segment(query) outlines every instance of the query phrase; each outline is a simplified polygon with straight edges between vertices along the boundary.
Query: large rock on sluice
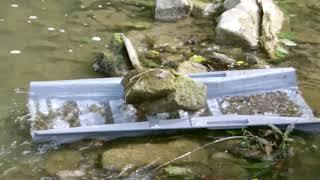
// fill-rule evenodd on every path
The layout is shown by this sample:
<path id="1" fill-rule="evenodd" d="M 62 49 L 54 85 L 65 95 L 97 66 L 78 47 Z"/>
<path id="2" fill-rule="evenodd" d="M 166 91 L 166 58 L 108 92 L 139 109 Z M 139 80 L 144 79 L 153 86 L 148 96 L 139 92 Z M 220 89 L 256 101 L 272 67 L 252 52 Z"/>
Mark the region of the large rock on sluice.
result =
<path id="1" fill-rule="evenodd" d="M 192 111 L 196 111 L 204 107 L 205 107 L 207 90 L 206 86 L 202 83 L 196 82 L 189 78 L 175 73 L 173 71 L 161 69 L 151 69 L 149 70 L 139 71 L 135 70 L 128 73 L 124 78 L 122 82 L 125 90 L 125 99 L 127 104 L 132 104 L 139 110 L 144 113 L 149 114 L 153 114 L 165 112 L 173 112 L 179 110 Z"/>

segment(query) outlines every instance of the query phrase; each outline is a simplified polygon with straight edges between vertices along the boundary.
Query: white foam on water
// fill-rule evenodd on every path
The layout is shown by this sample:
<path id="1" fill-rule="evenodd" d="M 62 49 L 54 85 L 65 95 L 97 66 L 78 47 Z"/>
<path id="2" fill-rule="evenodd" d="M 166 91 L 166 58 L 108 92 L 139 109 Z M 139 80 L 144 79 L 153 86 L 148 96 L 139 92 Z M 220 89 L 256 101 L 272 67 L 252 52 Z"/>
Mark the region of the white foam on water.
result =
<path id="1" fill-rule="evenodd" d="M 59 117 L 58 117 L 54 119 L 53 118 L 52 124 L 53 122 L 53 129 L 70 128 L 68 127 L 70 127 L 69 123 L 63 120 Z"/>
<path id="2" fill-rule="evenodd" d="M 79 117 L 80 122 L 81 126 L 88 126 L 101 125 L 105 124 L 106 121 L 104 117 L 97 113 L 90 112 L 90 113 L 81 114 Z"/>
<path id="3" fill-rule="evenodd" d="M 56 99 L 52 99 L 50 100 L 51 108 L 53 111 L 58 111 L 63 105 L 66 101 L 64 100 Z"/>
<path id="4" fill-rule="evenodd" d="M 46 99 L 41 99 L 37 102 L 39 102 L 39 111 L 43 114 L 48 115 L 49 114 L 49 110 L 48 106 L 47 101 Z"/>

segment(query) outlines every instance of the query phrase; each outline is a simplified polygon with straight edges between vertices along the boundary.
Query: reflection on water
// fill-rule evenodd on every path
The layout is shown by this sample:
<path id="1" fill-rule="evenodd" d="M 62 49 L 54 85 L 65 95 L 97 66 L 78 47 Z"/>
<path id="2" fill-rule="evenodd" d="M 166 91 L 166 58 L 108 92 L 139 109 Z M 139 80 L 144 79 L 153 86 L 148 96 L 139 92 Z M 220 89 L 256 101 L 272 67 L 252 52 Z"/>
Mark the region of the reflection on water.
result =
<path id="1" fill-rule="evenodd" d="M 79 150 L 84 158 L 80 161 L 89 168 L 92 175 L 105 175 L 105 172 L 99 172 L 100 166 L 96 156 L 105 148 L 115 147 L 130 142 L 130 140 L 118 140 L 100 147 L 99 142 L 85 142 L 69 146 L 59 147 L 53 144 L 36 145 L 31 142 L 29 132 L 28 113 L 25 107 L 29 81 L 86 78 L 99 76 L 90 69 L 92 55 L 104 49 L 111 33 L 118 30 L 127 31 L 133 30 L 137 32 L 152 26 L 152 1 L 145 1 L 140 4 L 132 3 L 134 0 L 122 1 L 112 0 L 108 1 L 82 0 L 1 0 L 0 5 L 0 114 L 0 179 L 38 179 L 49 175 L 43 168 L 51 153 L 68 150 Z M 320 96 L 319 92 L 320 86 L 320 16 L 319 2 L 315 0 L 279 0 L 280 5 L 285 9 L 287 14 L 290 18 L 290 25 L 289 30 L 295 33 L 294 41 L 299 45 L 291 49 L 291 54 L 286 61 L 280 65 L 284 66 L 293 66 L 297 68 L 299 76 L 301 88 L 307 101 L 316 111 L 320 111 Z M 301 140 L 300 146 L 297 147 L 296 155 L 286 163 L 274 169 L 273 173 L 299 178 L 314 178 L 318 176 L 319 158 L 320 137 L 312 137 L 308 136 L 306 141 Z M 200 142 L 204 141 L 203 134 L 209 132 L 200 132 L 196 137 L 196 141 Z M 145 143 L 153 140 L 144 137 L 140 142 Z M 103 10 L 108 12 L 100 15 Z M 165 141 L 166 137 L 161 139 L 161 141 Z M 118 16 L 113 16 L 116 11 Z"/>

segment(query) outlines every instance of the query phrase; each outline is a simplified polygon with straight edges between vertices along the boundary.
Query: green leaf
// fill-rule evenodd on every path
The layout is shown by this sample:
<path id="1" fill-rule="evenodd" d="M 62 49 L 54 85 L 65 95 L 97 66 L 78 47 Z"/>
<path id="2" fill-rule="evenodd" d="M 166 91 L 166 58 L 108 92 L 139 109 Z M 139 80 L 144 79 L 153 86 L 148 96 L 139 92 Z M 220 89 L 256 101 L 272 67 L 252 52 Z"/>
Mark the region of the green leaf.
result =
<path id="1" fill-rule="evenodd" d="M 295 37 L 295 33 L 291 32 L 283 31 L 284 32 L 280 32 L 278 35 L 279 38 L 282 39 L 286 39 L 293 40 Z"/>
<path id="2" fill-rule="evenodd" d="M 280 41 L 286 46 L 293 47 L 298 45 L 294 42 L 288 39 L 281 39 Z"/>
<path id="3" fill-rule="evenodd" d="M 242 131 L 241 133 L 241 130 L 226 130 L 226 134 L 227 133 L 231 135 L 241 135 Z"/>
<path id="4" fill-rule="evenodd" d="M 276 51 L 275 55 L 280 58 L 285 58 L 289 53 L 287 50 L 281 47 L 278 47 Z"/>
<path id="5" fill-rule="evenodd" d="M 191 169 L 187 168 L 180 167 L 174 166 L 169 166 L 165 168 L 165 172 L 170 176 L 186 176 L 192 174 L 192 173 Z"/>
<path id="6" fill-rule="evenodd" d="M 188 60 L 199 63 L 204 63 L 208 60 L 202 56 L 195 55 L 193 56 Z"/>

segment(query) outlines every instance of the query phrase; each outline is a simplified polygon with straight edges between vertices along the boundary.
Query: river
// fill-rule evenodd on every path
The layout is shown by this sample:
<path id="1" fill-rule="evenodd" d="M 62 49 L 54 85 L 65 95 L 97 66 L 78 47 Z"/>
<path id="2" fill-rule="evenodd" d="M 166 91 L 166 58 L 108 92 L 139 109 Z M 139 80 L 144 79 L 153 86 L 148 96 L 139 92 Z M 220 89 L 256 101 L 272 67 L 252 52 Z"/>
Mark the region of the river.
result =
<path id="1" fill-rule="evenodd" d="M 0 179 L 39 179 L 43 177 L 49 177 L 47 161 L 53 153 L 78 151 L 83 149 L 81 156 L 83 165 L 88 165 L 92 176 L 105 177 L 103 173 L 97 157 L 104 149 L 108 149 L 126 144 L 145 143 L 157 140 L 165 142 L 168 137 L 160 137 L 136 139 L 122 139 L 99 145 L 100 142 L 86 142 L 58 147 L 52 144 L 39 145 L 32 143 L 29 133 L 28 116 L 26 104 L 29 82 L 34 81 L 90 78 L 103 77 L 99 74 L 94 72 L 91 67 L 93 60 L 94 54 L 103 50 L 113 32 L 122 31 L 126 33 L 137 32 L 159 25 L 152 22 L 152 2 L 134 1 L 143 3 L 131 3 L 135 0 L 122 1 L 112 0 L 108 1 L 96 0 L 0 0 L 0 7 L 0 156 Z M 283 67 L 292 66 L 297 68 L 300 86 L 304 97 L 318 116 L 320 111 L 320 26 L 320 6 L 318 0 L 277 0 L 291 21 L 288 29 L 295 34 L 294 41 L 299 45 L 290 49 L 290 54 L 285 61 L 276 64 Z M 320 135 L 308 135 L 299 133 L 295 135 L 304 145 L 296 147 L 295 155 L 284 163 L 283 167 L 275 167 L 263 177 L 269 177 L 273 174 L 274 178 L 303 179 L 315 179 L 320 178 L 319 168 L 320 164 Z M 224 132 L 201 132 L 177 134 L 178 138 L 191 139 L 200 144 L 208 140 L 209 136 L 219 136 L 228 135 Z M 102 23 L 98 17 L 93 22 L 89 17 L 94 17 L 105 10 L 112 8 L 114 13 Z M 147 22 L 147 26 L 127 24 L 127 21 L 138 21 L 135 23 Z M 192 31 L 189 25 L 187 29 L 176 27 L 176 31 Z M 211 28 L 203 27 L 203 31 L 208 32 Z M 232 179 L 240 178 L 232 175 Z M 199 27 L 205 23 L 199 23 Z"/>

